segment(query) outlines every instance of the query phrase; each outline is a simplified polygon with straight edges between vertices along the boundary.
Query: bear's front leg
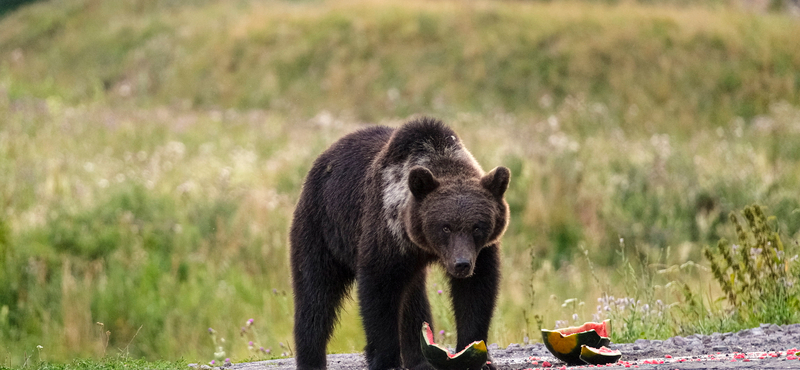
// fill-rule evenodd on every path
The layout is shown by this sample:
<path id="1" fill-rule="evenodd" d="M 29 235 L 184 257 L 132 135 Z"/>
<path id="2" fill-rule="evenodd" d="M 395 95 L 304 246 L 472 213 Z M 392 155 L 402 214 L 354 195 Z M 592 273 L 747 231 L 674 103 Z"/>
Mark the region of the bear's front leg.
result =
<path id="1" fill-rule="evenodd" d="M 412 370 L 434 370 L 423 355 L 420 343 L 420 333 L 424 322 L 428 322 L 433 330 L 432 317 L 430 307 L 425 288 L 426 286 L 426 270 L 422 267 L 414 276 L 410 281 L 403 296 L 403 307 L 400 318 L 400 338 L 402 365 L 406 368 Z"/>
<path id="2" fill-rule="evenodd" d="M 473 275 L 466 278 L 450 278 L 452 298 L 458 337 L 456 350 L 460 351 L 472 342 L 481 340 L 487 341 L 489 328 L 496 301 L 500 276 L 499 271 L 500 267 L 498 245 L 492 245 L 483 248 L 478 255 Z M 492 370 L 495 365 L 488 365 Z"/>
<path id="3" fill-rule="evenodd" d="M 358 297 L 367 343 L 365 350 L 365 356 L 370 370 L 383 370 L 401 368 L 399 333 L 399 319 L 403 292 L 412 275 L 393 262 L 388 258 L 372 261 L 366 258 L 359 261 L 359 270 L 357 274 Z"/>

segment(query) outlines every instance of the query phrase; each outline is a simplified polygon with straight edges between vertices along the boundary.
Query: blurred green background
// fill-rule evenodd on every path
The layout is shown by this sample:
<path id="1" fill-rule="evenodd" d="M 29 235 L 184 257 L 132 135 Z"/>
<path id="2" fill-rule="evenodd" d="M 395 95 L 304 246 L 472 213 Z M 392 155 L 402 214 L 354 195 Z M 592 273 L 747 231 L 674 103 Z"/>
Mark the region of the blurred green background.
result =
<path id="1" fill-rule="evenodd" d="M 796 255 L 800 226 L 800 23 L 795 2 L 683 1 L 425 1 L 87 0 L 48 0 L 0 7 L 0 312 L 0 364 L 19 365 L 40 345 L 39 357 L 56 361 L 121 353 L 137 357 L 209 362 L 217 351 L 207 330 L 214 327 L 226 356 L 238 361 L 291 354 L 292 309 L 287 238 L 290 218 L 305 175 L 315 157 L 340 136 L 372 124 L 398 125 L 417 114 L 434 115 L 451 124 L 486 170 L 503 164 L 513 171 L 508 197 L 512 220 L 503 242 L 503 283 L 489 341 L 503 345 L 538 339 L 538 327 L 601 319 L 610 296 L 632 300 L 637 309 L 614 327 L 637 328 L 635 336 L 653 338 L 751 325 L 720 321 L 727 310 L 700 250 L 736 235 L 726 215 L 756 201 L 765 207 L 786 246 L 787 258 Z M 359 352 L 365 344 L 355 301 L 347 303 L 329 352 Z M 455 343 L 443 274 L 436 268 L 428 285 L 442 342 Z M 241 332 L 250 317 L 255 325 Z"/>

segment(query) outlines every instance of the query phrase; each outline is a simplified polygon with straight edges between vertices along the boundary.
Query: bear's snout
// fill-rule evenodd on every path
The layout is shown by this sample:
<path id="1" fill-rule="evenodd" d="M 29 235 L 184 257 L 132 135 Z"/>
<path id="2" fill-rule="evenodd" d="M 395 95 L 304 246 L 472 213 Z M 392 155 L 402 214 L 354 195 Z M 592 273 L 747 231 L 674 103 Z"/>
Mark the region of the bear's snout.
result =
<path id="1" fill-rule="evenodd" d="M 461 278 L 469 276 L 472 274 L 472 264 L 470 260 L 463 258 L 455 260 L 453 271 L 455 272 L 454 276 Z"/>
<path id="2" fill-rule="evenodd" d="M 474 244 L 468 236 L 457 233 L 451 236 L 448 251 L 450 252 L 445 254 L 446 268 L 449 274 L 456 278 L 465 278 L 471 276 L 474 270 L 475 262 L 477 255 Z"/>

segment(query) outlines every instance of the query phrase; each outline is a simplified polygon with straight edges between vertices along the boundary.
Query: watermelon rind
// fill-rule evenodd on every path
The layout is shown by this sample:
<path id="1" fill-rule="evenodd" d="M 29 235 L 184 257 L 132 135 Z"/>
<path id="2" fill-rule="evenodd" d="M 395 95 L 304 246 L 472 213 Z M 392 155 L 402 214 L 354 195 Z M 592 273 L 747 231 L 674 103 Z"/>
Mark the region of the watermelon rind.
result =
<path id="1" fill-rule="evenodd" d="M 584 363 L 580 358 L 581 350 L 581 346 L 584 345 L 595 348 L 599 348 L 610 344 L 610 321 L 606 320 L 601 323 L 588 322 L 581 326 L 554 330 L 541 329 L 544 344 L 549 351 L 558 359 L 572 365 L 583 365 Z M 598 335 L 598 330 L 599 330 L 607 336 Z"/>
<path id="2" fill-rule="evenodd" d="M 581 352 L 579 358 L 586 363 L 592 365 L 603 365 L 607 364 L 616 363 L 620 359 L 622 355 L 620 351 L 616 350 L 605 349 L 610 351 L 605 353 L 600 351 L 600 349 L 582 345 L 581 348 Z"/>
<path id="3" fill-rule="evenodd" d="M 429 324 L 424 321 L 421 333 L 421 346 L 423 355 L 430 364 L 435 368 L 439 370 L 480 370 L 488 359 L 488 350 L 484 341 L 475 341 L 456 354 L 452 354 L 444 347 L 434 342 L 433 338 L 433 334 Z"/>

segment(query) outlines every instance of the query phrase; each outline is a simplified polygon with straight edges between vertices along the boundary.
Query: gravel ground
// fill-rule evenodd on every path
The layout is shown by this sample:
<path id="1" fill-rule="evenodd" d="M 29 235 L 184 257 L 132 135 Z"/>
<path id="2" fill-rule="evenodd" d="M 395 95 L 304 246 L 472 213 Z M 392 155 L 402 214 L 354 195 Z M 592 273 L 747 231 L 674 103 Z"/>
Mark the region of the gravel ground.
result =
<path id="1" fill-rule="evenodd" d="M 649 340 L 639 339 L 633 343 L 617 344 L 612 343 L 611 348 L 620 350 L 623 355 L 619 363 L 602 367 L 620 368 L 659 369 L 800 369 L 800 352 L 793 354 L 800 345 L 800 324 L 780 326 L 767 324 L 763 324 L 759 327 L 732 333 L 715 333 L 711 335 L 694 335 L 686 337 L 674 337 L 667 340 Z M 561 368 L 566 365 L 553 357 L 541 343 L 527 345 L 511 344 L 506 349 L 499 348 L 495 343 L 489 346 L 493 361 L 501 370 Z M 365 370 L 366 366 L 363 355 L 359 354 L 336 354 L 328 356 L 328 370 Z M 295 370 L 294 358 L 276 360 L 234 364 L 225 368 L 235 370 Z M 568 367 L 569 368 L 586 368 L 580 366 Z M 203 364 L 200 368 L 210 368 Z M 198 364 L 191 364 L 193 368 Z"/>

